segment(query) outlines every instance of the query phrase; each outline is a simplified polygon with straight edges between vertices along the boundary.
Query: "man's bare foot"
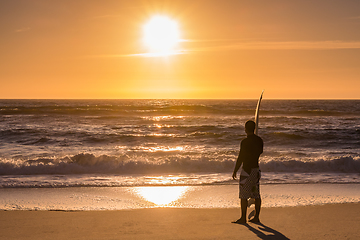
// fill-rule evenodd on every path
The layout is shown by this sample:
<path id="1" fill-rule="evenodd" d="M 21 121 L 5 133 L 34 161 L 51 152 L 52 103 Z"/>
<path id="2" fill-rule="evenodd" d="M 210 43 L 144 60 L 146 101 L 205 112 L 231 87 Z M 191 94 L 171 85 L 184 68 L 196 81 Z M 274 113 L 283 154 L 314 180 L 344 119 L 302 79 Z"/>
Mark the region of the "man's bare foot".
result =
<path id="1" fill-rule="evenodd" d="M 239 219 L 236 221 L 231 223 L 244 224 L 246 223 L 246 218 L 243 218 L 243 217 Z"/>
<path id="2" fill-rule="evenodd" d="M 249 221 L 249 222 L 256 223 L 260 223 L 260 222 L 259 218 L 254 217 L 254 218 Z"/>

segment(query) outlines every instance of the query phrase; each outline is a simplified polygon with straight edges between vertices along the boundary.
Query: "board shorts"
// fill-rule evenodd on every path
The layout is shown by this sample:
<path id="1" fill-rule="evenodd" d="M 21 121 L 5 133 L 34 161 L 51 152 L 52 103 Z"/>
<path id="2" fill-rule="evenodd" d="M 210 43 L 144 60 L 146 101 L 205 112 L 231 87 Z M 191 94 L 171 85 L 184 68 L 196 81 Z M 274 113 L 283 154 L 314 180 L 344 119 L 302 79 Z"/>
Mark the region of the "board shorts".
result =
<path id="1" fill-rule="evenodd" d="M 242 168 L 241 170 L 239 184 L 239 198 L 241 199 L 245 199 L 254 198 L 256 199 L 260 198 L 260 192 L 259 183 L 261 176 L 261 171 L 257 168 L 252 168 L 250 174 L 249 174 L 245 171 Z"/>

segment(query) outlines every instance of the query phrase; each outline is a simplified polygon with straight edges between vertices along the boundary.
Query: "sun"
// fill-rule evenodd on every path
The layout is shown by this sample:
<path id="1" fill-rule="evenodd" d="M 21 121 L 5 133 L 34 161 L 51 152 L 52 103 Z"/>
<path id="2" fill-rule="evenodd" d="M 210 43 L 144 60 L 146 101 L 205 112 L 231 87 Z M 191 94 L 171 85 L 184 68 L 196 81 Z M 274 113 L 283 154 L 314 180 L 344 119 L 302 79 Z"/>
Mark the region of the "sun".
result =
<path id="1" fill-rule="evenodd" d="M 174 54 L 177 46 L 180 41 L 180 34 L 177 22 L 166 16 L 157 15 L 151 18 L 144 26 L 144 44 L 148 47 L 150 52 L 154 54 L 163 55 L 169 55 Z"/>

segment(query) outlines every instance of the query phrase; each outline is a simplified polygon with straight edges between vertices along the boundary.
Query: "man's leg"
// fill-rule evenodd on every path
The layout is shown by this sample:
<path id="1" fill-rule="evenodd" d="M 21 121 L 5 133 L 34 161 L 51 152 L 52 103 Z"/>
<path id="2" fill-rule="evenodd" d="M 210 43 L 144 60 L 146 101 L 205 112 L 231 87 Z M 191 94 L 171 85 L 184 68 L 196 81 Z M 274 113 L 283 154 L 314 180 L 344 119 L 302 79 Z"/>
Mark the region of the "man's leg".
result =
<path id="1" fill-rule="evenodd" d="M 253 219 L 249 221 L 254 222 L 260 222 L 259 217 L 260 212 L 261 208 L 261 198 L 257 198 L 256 200 L 255 198 L 255 215 Z"/>
<path id="2" fill-rule="evenodd" d="M 246 199 L 241 199 L 241 218 L 245 219 L 246 221 L 247 208 L 248 204 L 248 200 Z"/>
<path id="3" fill-rule="evenodd" d="M 236 223 L 246 223 L 246 219 L 247 209 L 248 202 L 247 199 L 241 199 L 241 218 L 236 221 Z"/>

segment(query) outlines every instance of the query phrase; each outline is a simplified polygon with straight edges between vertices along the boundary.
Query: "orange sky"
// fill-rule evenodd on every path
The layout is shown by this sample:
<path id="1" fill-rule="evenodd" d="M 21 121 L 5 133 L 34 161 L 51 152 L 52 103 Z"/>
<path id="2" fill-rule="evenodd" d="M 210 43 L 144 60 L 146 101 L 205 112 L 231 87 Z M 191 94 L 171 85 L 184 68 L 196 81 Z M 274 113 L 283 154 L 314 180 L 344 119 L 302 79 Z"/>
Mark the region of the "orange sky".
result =
<path id="1" fill-rule="evenodd" d="M 59 1 L 37 0 L 0 0 L 0 98 L 45 98 L 49 99 L 62 98 L 216 98 L 257 98 L 265 88 L 265 98 L 288 99 L 313 98 L 318 99 L 359 98 L 360 80 L 360 1 L 348 0 L 297 1 L 279 0 L 268 1 L 228 0 L 224 1 L 214 0 L 129 1 L 113 0 L 66 0 Z M 143 57 L 147 50 L 142 42 L 143 26 L 155 14 L 165 15 L 177 21 L 183 41 L 178 47 L 183 54 L 160 57 Z"/>

